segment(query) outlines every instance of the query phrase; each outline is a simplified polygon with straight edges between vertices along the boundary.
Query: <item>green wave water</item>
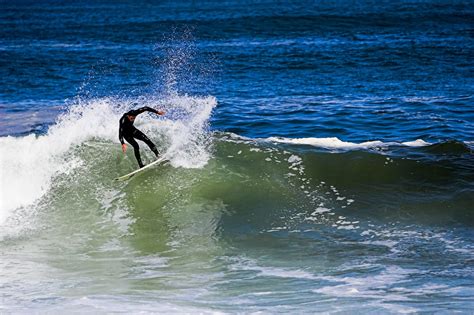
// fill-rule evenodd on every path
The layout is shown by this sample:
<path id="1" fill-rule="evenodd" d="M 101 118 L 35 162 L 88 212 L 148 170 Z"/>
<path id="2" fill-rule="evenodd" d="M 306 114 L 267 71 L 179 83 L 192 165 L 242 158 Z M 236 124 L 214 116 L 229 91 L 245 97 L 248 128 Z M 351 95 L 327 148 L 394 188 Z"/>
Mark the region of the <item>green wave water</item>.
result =
<path id="1" fill-rule="evenodd" d="M 234 134 L 208 131 L 206 122 L 216 102 L 211 98 L 174 97 L 164 104 L 169 118 L 160 121 L 141 116 L 137 126 L 150 135 L 170 161 L 133 177 L 125 182 L 115 182 L 114 178 L 136 168 L 132 151 L 123 156 L 116 133 L 111 132 L 127 102 L 107 99 L 97 100 L 74 107 L 44 135 L 2 139 L 2 148 L 13 151 L 3 157 L 2 163 L 17 164 L 24 172 L 6 172 L 2 178 L 2 190 L 24 188 L 25 199 L 20 202 L 7 199 L 2 209 L 3 220 L 0 247 L 2 255 L 0 270 L 3 301 L 0 310 L 15 312 L 35 311 L 124 312 L 292 312 L 307 313 L 337 311 L 394 313 L 446 309 L 468 312 L 472 307 L 473 216 L 472 201 L 474 171 L 470 144 L 455 142 L 431 144 L 422 141 L 393 143 L 344 143 L 336 138 L 287 139 L 283 138 L 249 139 Z M 26 142 L 32 154 L 18 160 L 13 159 Z M 153 154 L 142 146 L 143 157 L 150 162 Z M 41 190 L 30 190 L 39 182 Z M 78 132 L 92 126 L 91 132 Z"/>

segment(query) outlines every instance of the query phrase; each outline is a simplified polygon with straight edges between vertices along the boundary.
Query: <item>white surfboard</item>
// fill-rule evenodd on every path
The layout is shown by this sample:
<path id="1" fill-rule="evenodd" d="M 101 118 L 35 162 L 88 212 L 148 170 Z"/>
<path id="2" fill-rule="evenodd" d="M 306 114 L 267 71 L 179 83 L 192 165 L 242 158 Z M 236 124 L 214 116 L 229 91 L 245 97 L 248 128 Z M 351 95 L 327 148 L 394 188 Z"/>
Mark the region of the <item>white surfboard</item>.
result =
<path id="1" fill-rule="evenodd" d="M 163 157 L 161 157 L 156 160 L 146 165 L 145 166 L 134 171 L 125 175 L 116 178 L 113 180 L 120 181 L 126 180 L 128 179 L 134 175 L 147 169 L 155 165 L 157 165 L 165 161 L 167 161 L 167 159 Z"/>

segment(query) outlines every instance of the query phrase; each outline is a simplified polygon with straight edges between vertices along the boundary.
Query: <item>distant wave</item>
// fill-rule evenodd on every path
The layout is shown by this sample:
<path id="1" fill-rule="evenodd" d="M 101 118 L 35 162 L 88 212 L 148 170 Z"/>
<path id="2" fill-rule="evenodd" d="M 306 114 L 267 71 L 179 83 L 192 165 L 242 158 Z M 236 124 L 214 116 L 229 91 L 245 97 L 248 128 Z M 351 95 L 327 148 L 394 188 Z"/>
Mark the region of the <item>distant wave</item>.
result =
<path id="1" fill-rule="evenodd" d="M 371 148 L 388 146 L 399 145 L 413 147 L 420 147 L 427 146 L 432 144 L 420 139 L 414 141 L 402 142 L 396 142 L 369 141 L 360 143 L 346 142 L 339 139 L 335 137 L 327 138 L 290 138 L 270 137 L 265 139 L 265 140 L 274 142 L 296 144 L 303 145 L 309 145 L 322 148 L 331 149 L 367 149 Z"/>

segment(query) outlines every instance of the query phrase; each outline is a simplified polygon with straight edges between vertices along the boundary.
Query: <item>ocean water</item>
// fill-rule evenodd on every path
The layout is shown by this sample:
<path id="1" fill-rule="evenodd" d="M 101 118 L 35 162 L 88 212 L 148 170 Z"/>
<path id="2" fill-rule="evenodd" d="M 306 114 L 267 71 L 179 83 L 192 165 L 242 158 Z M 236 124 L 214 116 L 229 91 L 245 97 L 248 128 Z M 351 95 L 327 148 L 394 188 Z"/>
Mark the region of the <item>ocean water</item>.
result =
<path id="1" fill-rule="evenodd" d="M 126 1 L 0 1 L 0 313 L 62 312 L 99 313 L 419 313 L 472 313 L 474 306 L 474 6 L 472 1 L 399 1 L 184 1 L 176 2 Z M 137 168 L 132 149 L 122 154 L 118 136 L 118 119 L 136 103 L 166 110 L 165 117 L 143 114 L 135 122 L 158 146 L 169 162 L 120 183 L 112 179 Z M 149 163 L 153 155 L 145 145 L 141 145 L 142 156 Z"/>

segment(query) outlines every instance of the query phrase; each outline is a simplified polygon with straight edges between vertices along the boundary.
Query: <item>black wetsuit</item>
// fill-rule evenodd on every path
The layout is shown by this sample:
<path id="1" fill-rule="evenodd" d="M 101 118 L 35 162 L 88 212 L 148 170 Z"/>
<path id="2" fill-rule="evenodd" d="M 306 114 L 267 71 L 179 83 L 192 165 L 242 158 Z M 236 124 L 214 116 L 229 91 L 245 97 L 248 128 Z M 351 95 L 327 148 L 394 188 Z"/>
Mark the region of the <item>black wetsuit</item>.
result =
<path id="1" fill-rule="evenodd" d="M 128 116 L 136 116 L 146 111 L 152 112 L 158 114 L 158 111 L 152 108 L 148 107 L 143 107 L 138 109 L 129 111 L 122 116 L 120 120 L 119 131 L 119 138 L 122 145 L 124 144 L 124 139 L 134 147 L 134 153 L 140 168 L 144 166 L 141 160 L 139 146 L 135 139 L 141 140 L 146 143 L 155 154 L 158 158 L 159 153 L 155 145 L 146 135 L 133 126 L 134 122 L 129 120 Z"/>

